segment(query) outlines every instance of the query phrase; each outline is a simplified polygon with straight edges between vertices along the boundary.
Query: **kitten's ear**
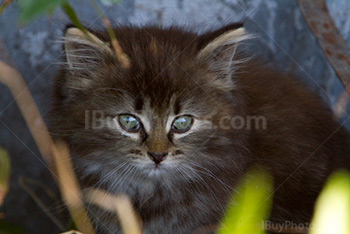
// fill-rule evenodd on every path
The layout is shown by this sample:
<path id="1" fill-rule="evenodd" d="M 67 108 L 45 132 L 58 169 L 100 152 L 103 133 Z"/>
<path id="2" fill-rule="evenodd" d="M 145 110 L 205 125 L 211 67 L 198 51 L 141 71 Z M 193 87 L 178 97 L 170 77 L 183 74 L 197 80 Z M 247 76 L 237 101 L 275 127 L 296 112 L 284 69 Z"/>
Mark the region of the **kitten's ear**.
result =
<path id="1" fill-rule="evenodd" d="M 87 31 L 84 34 L 80 29 L 73 27 L 67 29 L 65 34 L 63 38 L 64 43 L 64 47 L 67 63 L 70 69 L 82 69 L 93 68 L 99 66 L 107 58 L 113 56 L 113 52 L 109 46 L 95 35 Z"/>
<path id="2" fill-rule="evenodd" d="M 216 83 L 225 89 L 233 89 L 232 73 L 234 72 L 235 68 L 242 60 L 235 57 L 237 47 L 240 42 L 248 39 L 252 38 L 252 35 L 248 34 L 244 29 L 242 24 L 231 24 L 220 29 L 212 32 L 207 33 L 199 37 L 199 51 L 197 57 L 197 59 L 208 64 L 209 68 L 217 74 Z"/>

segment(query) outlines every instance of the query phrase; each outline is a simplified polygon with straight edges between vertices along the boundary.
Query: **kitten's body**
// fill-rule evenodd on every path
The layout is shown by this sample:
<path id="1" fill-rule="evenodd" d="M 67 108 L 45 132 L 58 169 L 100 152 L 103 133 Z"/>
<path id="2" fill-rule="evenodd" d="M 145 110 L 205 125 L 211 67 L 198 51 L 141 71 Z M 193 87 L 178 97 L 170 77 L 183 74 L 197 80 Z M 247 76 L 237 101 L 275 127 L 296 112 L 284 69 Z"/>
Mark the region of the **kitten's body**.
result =
<path id="1" fill-rule="evenodd" d="M 203 226 L 217 224 L 221 218 L 224 207 L 240 176 L 253 164 L 262 165 L 273 174 L 276 189 L 271 219 L 276 222 L 291 221 L 298 223 L 309 221 L 314 201 L 326 178 L 335 169 L 349 164 L 349 140 L 344 130 L 332 118 L 322 102 L 293 78 L 280 74 L 253 61 L 246 62 L 238 66 L 231 62 L 238 42 L 246 38 L 244 33 L 226 34 L 240 28 L 239 24 L 228 26 L 220 30 L 200 36 L 193 33 L 174 28 L 164 30 L 153 27 L 142 28 L 117 28 L 115 32 L 124 51 L 130 58 L 131 68 L 123 68 L 113 54 L 104 47 L 99 47 L 83 40 L 82 36 L 71 34 L 66 35 L 66 51 L 68 64 L 57 79 L 55 101 L 52 113 L 52 131 L 70 144 L 76 171 L 84 189 L 92 187 L 103 189 L 115 194 L 122 193 L 129 195 L 143 221 L 145 233 L 193 233 Z M 119 113 L 132 112 L 143 120 L 144 129 L 136 135 L 121 131 L 118 126 L 99 128 L 86 127 L 86 110 L 103 110 L 106 116 L 115 116 Z M 115 215 L 88 205 L 100 233 L 121 233 Z M 187 136 L 173 133 L 167 127 L 168 119 L 181 114 L 190 114 L 196 117 L 194 125 Z M 240 128 L 221 128 L 230 125 L 228 117 L 239 116 L 246 119 L 252 116 L 263 116 L 266 120 L 266 128 L 253 125 Z M 146 151 L 169 151 L 167 158 L 155 168 L 153 161 L 148 159 Z M 107 33 L 94 33 L 103 41 L 108 41 Z M 245 56 L 236 54 L 232 61 L 242 60 Z"/>

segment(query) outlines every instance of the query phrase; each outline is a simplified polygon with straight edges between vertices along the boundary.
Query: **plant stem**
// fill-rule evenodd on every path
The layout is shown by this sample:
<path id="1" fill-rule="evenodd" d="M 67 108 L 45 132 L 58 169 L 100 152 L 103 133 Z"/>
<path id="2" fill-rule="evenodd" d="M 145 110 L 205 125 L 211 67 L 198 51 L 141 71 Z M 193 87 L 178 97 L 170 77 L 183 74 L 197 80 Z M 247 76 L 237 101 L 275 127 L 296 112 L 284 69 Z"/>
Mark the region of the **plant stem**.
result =
<path id="1" fill-rule="evenodd" d="M 0 82 L 8 86 L 27 124 L 30 131 L 43 158 L 51 171 L 54 172 L 55 170 L 50 148 L 54 144 L 48 132 L 48 130 L 32 97 L 21 75 L 18 71 L 6 64 L 0 61 Z"/>
<path id="2" fill-rule="evenodd" d="M 11 0 L 4 0 L 0 7 L 0 15 L 6 7 L 13 1 Z"/>
<path id="3" fill-rule="evenodd" d="M 37 146 L 48 167 L 60 189 L 62 195 L 77 227 L 85 234 L 93 234 L 95 233 L 91 223 L 86 213 L 83 202 L 81 199 L 80 189 L 70 159 L 68 147 L 65 143 L 59 142 L 56 147 L 34 101 L 20 73 L 15 69 L 0 60 L 0 81 L 9 88 L 27 124 Z M 0 40 L 1 59 L 6 52 L 7 52 Z"/>
<path id="4" fill-rule="evenodd" d="M 52 147 L 53 156 L 55 160 L 58 174 L 58 185 L 60 189 L 62 196 L 75 223 L 79 230 L 85 234 L 95 234 L 94 229 L 86 212 L 84 206 L 82 199 L 78 182 L 74 172 L 72 163 L 70 159 L 69 150 L 67 145 L 63 141 L 59 141 L 54 145 Z"/>
<path id="5" fill-rule="evenodd" d="M 128 57 L 123 51 L 117 39 L 114 31 L 110 23 L 110 22 L 99 7 L 94 0 L 90 0 L 90 2 L 92 6 L 98 15 L 101 19 L 105 27 L 106 28 L 111 41 L 112 46 L 117 57 L 120 62 L 124 68 L 128 69 L 130 66 L 130 61 Z"/>
<path id="6" fill-rule="evenodd" d="M 136 211 L 134 209 L 130 200 L 127 196 L 122 194 L 116 195 L 112 195 L 105 192 L 101 190 L 93 189 L 89 189 L 84 193 L 84 197 L 87 202 L 91 203 L 100 207 L 106 210 L 116 213 L 120 221 L 122 228 L 124 234 L 142 234 L 142 222 Z"/>
<path id="7" fill-rule="evenodd" d="M 63 10 L 67 16 L 77 28 L 81 30 L 89 39 L 90 37 L 80 21 L 79 20 L 74 10 L 71 5 L 67 2 L 66 1 L 61 4 L 62 11 Z"/>
<path id="8" fill-rule="evenodd" d="M 350 49 L 344 39 L 339 33 L 336 27 L 334 22 L 330 16 L 328 12 L 325 0 L 299 0 L 297 1 L 305 20 L 314 34 L 327 59 L 332 66 L 346 90 L 350 95 Z"/>

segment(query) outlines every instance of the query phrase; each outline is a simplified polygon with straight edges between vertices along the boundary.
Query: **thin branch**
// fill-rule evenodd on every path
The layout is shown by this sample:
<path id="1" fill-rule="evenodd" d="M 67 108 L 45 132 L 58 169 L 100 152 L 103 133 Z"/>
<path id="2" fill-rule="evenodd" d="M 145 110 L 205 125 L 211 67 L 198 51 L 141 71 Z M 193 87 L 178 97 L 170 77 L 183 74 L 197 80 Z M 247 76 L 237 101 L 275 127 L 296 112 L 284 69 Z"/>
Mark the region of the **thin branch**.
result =
<path id="1" fill-rule="evenodd" d="M 329 14 L 324 0 L 297 0 L 302 13 L 304 17 L 310 28 L 316 37 L 325 55 L 330 63 L 349 94 L 350 94 L 350 50 L 346 43 L 344 39 L 339 33 L 332 19 Z"/>
<path id="2" fill-rule="evenodd" d="M 73 230 L 66 232 L 60 234 L 84 234 L 80 232 L 75 230 Z"/>
<path id="3" fill-rule="evenodd" d="M 2 205 L 4 201 L 9 189 L 9 185 L 10 171 L 11 166 L 9 157 L 6 151 L 0 148 L 0 206 Z"/>
<path id="4" fill-rule="evenodd" d="M 0 15 L 6 7 L 13 1 L 11 0 L 4 0 L 2 4 L 0 6 Z"/>
<path id="5" fill-rule="evenodd" d="M 88 38 L 92 41 L 93 41 L 88 33 L 79 20 L 74 10 L 71 5 L 67 2 L 63 2 L 61 5 L 62 10 L 64 11 L 67 16 L 77 28 L 81 30 L 85 35 Z"/>
<path id="6" fill-rule="evenodd" d="M 15 69 L 0 60 L 0 82 L 6 85 L 10 90 L 19 108 L 30 131 L 41 154 L 49 168 L 53 173 L 55 170 L 52 157 L 50 147 L 54 144 L 49 134 L 48 130 L 32 97 L 20 73 Z M 1 51 L 3 53 L 3 47 Z"/>
<path id="7" fill-rule="evenodd" d="M 70 159 L 68 146 L 64 142 L 60 141 L 52 146 L 52 150 L 56 165 L 58 174 L 58 185 L 60 189 L 62 196 L 75 223 L 79 230 L 86 234 L 91 234 L 95 233 L 93 227 L 85 210 L 80 191 L 79 185 L 76 177 L 74 172 L 72 163 Z"/>
<path id="8" fill-rule="evenodd" d="M 113 48 L 118 59 L 124 68 L 128 69 L 129 67 L 130 69 L 130 60 L 128 56 L 124 53 L 117 39 L 113 29 L 108 19 L 104 14 L 100 8 L 98 6 L 94 0 L 90 0 L 90 2 L 92 6 L 97 13 L 98 15 L 101 19 L 105 27 L 106 28 L 111 41 L 112 47 Z"/>
<path id="9" fill-rule="evenodd" d="M 115 197 L 114 206 L 119 219 L 120 220 L 123 231 L 126 234 L 142 234 L 141 227 L 141 222 L 139 218 L 137 218 L 136 213 L 132 206 L 130 199 L 125 195 L 119 195 Z"/>
<path id="10" fill-rule="evenodd" d="M 127 196 L 123 195 L 117 195 L 115 196 L 104 192 L 104 191 L 93 189 L 89 189 L 84 195 L 86 201 L 93 204 L 98 206 L 106 210 L 113 212 L 117 214 L 121 224 L 124 234 L 142 234 L 142 223 L 140 218 L 137 213 L 133 208 L 130 200 Z"/>
<path id="11" fill-rule="evenodd" d="M 68 147 L 65 143 L 59 142 L 56 147 L 41 116 L 39 111 L 20 73 L 15 69 L 5 63 L 0 61 L 0 81 L 9 88 L 26 122 L 38 148 L 42 156 L 46 162 L 54 178 L 58 184 L 61 193 L 71 214 L 74 221 L 78 228 L 86 234 L 95 234 L 94 230 L 85 210 L 84 205 L 81 199 L 81 195 L 78 183 L 70 160 Z M 0 59 L 6 58 L 12 64 L 12 59 L 8 56 L 3 56 L 2 53 L 7 54 L 7 50 L 6 49 L 0 40 Z"/>

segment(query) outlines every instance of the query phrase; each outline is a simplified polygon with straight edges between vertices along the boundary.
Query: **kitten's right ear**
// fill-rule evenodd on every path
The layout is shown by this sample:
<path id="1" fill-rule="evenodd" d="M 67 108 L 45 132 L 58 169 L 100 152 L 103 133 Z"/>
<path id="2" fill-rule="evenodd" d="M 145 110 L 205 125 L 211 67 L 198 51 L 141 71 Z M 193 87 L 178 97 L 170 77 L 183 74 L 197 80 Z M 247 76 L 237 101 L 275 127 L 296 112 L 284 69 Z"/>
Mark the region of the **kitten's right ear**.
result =
<path id="1" fill-rule="evenodd" d="M 105 59 L 109 57 L 113 57 L 113 52 L 106 42 L 104 42 L 96 36 L 88 31 L 84 32 L 77 28 L 73 27 L 67 29 L 63 38 L 64 44 L 64 49 L 67 62 L 69 69 L 86 69 L 98 67 Z"/>
<path id="2" fill-rule="evenodd" d="M 217 30 L 203 34 L 199 38 L 198 44 L 199 48 L 197 59 L 200 61 L 206 63 L 211 70 L 216 73 L 216 77 L 214 81 L 220 88 L 230 90 L 234 88 L 234 83 L 232 79 L 232 75 L 236 68 L 238 64 L 243 60 L 237 59 L 236 52 L 237 47 L 239 43 L 245 40 L 252 38 L 252 35 L 247 33 L 244 29 L 243 24 L 237 23 L 239 24 L 231 24 Z"/>

